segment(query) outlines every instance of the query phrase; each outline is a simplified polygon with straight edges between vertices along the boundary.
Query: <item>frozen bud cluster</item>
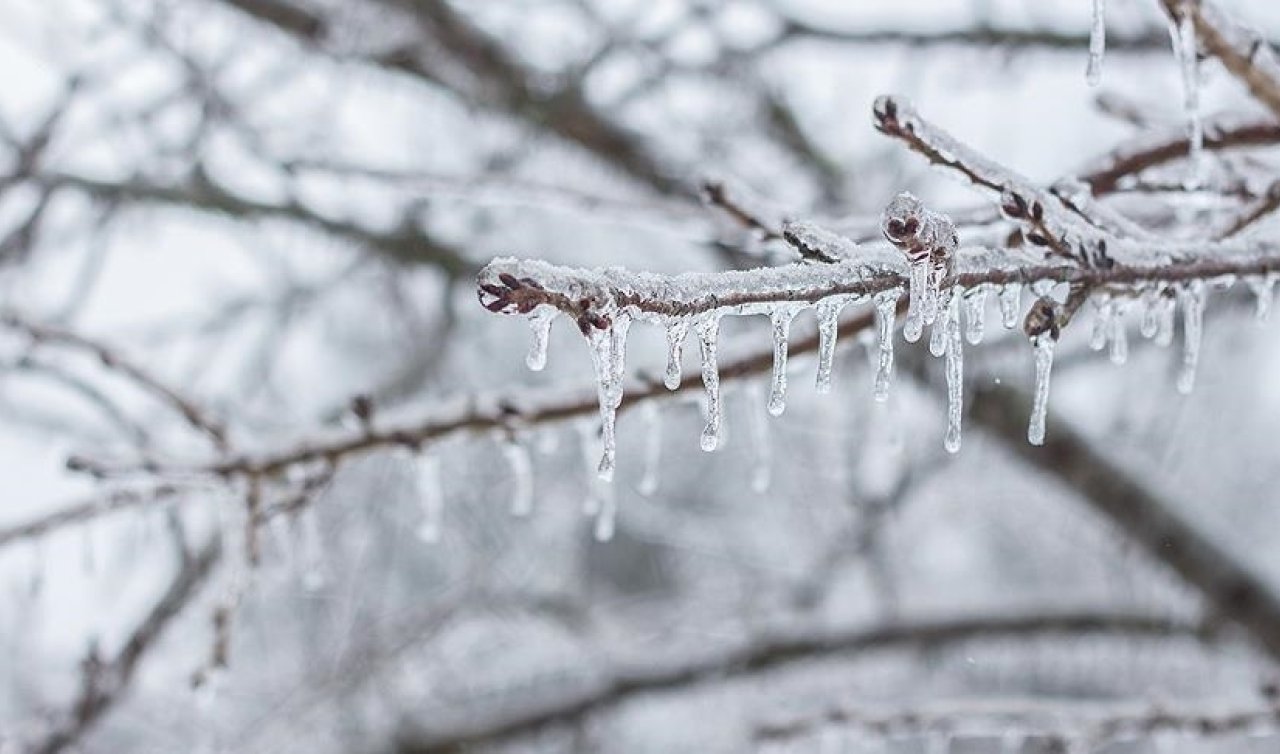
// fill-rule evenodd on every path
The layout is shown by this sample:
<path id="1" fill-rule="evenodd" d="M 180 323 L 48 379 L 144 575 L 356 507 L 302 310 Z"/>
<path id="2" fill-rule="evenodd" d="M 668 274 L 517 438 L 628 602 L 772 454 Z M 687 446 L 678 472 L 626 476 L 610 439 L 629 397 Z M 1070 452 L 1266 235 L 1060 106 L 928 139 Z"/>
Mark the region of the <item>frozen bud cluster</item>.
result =
<path id="1" fill-rule="evenodd" d="M 905 255 L 909 270 L 909 300 L 907 318 L 904 327 L 904 336 L 910 343 L 918 340 L 925 325 L 932 325 L 939 313 L 940 288 L 950 272 L 959 243 L 958 233 L 950 219 L 926 208 L 921 201 L 910 193 L 904 192 L 896 196 L 883 211 L 881 228 L 885 238 Z"/>

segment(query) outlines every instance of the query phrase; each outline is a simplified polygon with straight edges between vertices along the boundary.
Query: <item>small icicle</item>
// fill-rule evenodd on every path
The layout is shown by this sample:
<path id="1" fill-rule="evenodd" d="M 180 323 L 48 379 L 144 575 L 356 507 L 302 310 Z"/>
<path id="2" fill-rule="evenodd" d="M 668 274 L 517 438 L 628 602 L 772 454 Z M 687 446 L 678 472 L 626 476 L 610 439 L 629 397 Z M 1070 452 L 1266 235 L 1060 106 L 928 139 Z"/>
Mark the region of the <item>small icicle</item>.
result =
<path id="1" fill-rule="evenodd" d="M 1034 445 L 1043 445 L 1045 437 L 1051 374 L 1054 350 L 1056 342 L 1048 332 L 1032 338 L 1035 358 L 1035 370 L 1036 374 L 1032 413 L 1028 429 L 1028 441 Z"/>
<path id="2" fill-rule="evenodd" d="M 669 321 L 666 330 L 666 336 L 668 347 L 668 355 L 664 381 L 665 386 L 670 390 L 675 390 L 679 388 L 682 378 L 682 360 L 683 348 L 689 327 L 689 322 L 687 318 L 680 317 Z"/>
<path id="3" fill-rule="evenodd" d="M 787 376 L 786 372 L 789 343 L 789 333 L 790 325 L 798 310 L 796 307 L 783 305 L 775 308 L 771 315 L 773 338 L 773 369 L 771 386 L 767 409 L 771 416 L 781 416 L 785 411 L 785 403 L 787 384 Z"/>
<path id="4" fill-rule="evenodd" d="M 1091 298 L 1093 313 L 1092 325 L 1089 343 L 1089 347 L 1095 351 L 1099 351 L 1106 347 L 1111 326 L 1110 322 L 1113 312 L 1110 300 L 1104 296 L 1096 296 Z"/>
<path id="5" fill-rule="evenodd" d="M 601 543 L 611 541 L 615 533 L 617 506 L 616 490 L 613 485 L 601 485 L 598 511 L 596 516 L 594 528 L 594 538 Z"/>
<path id="6" fill-rule="evenodd" d="M 1172 343 L 1175 331 L 1175 324 L 1176 308 L 1175 299 L 1162 294 L 1159 300 L 1157 332 L 1154 341 L 1157 346 L 1166 347 Z"/>
<path id="7" fill-rule="evenodd" d="M 1093 0 L 1092 17 L 1089 46 L 1089 55 L 1086 76 L 1088 84 L 1093 87 L 1098 86 L 1101 80 L 1103 59 L 1105 54 L 1106 33 L 1105 18 L 1105 0 Z"/>
<path id="8" fill-rule="evenodd" d="M 960 294 L 953 289 L 949 311 L 945 324 L 947 342 L 945 368 L 948 398 L 948 418 L 944 446 L 949 453 L 957 453 L 961 446 L 961 429 L 963 405 L 963 341 L 961 336 L 960 315 Z"/>
<path id="9" fill-rule="evenodd" d="M 1125 319 L 1126 305 L 1118 300 L 1110 304 L 1111 313 L 1108 323 L 1107 339 L 1110 344 L 1109 358 L 1114 365 L 1122 365 L 1127 362 L 1128 354 L 1128 340 Z"/>
<path id="10" fill-rule="evenodd" d="M 663 427 L 661 411 L 657 401 L 651 399 L 643 403 L 641 410 L 646 428 L 646 447 L 643 473 L 636 490 L 643 496 L 648 497 L 658 491 L 663 437 Z"/>
<path id="11" fill-rule="evenodd" d="M 423 519 L 417 530 L 417 537 L 428 544 L 438 542 L 441 536 L 444 502 L 440 471 L 439 459 L 433 452 L 423 452 L 417 459 L 415 466 L 415 485 L 420 507 L 423 514 Z"/>
<path id="12" fill-rule="evenodd" d="M 533 504 L 533 485 L 532 466 L 528 448 L 519 439 L 511 438 L 501 442 L 502 453 L 508 464 L 511 477 L 511 513 L 519 518 L 532 514 Z"/>
<path id="13" fill-rule="evenodd" d="M 922 334 L 925 318 L 925 308 L 933 304 L 926 301 L 932 292 L 929 283 L 930 273 L 928 259 L 922 259 L 910 262 L 909 271 L 908 309 L 903 329 L 904 339 L 911 343 L 918 341 Z"/>
<path id="14" fill-rule="evenodd" d="M 1183 308 L 1184 342 L 1182 368 L 1177 380 L 1177 390 L 1185 395 L 1190 393 L 1194 387 L 1199 358 L 1206 293 L 1204 281 L 1194 280 L 1178 289 L 1178 298 Z"/>
<path id="15" fill-rule="evenodd" d="M 1176 19 L 1171 20 L 1170 25 L 1175 55 L 1180 66 L 1184 95 L 1184 107 L 1188 123 L 1189 143 L 1188 159 L 1192 171 L 1187 180 L 1188 187 L 1198 186 L 1201 181 L 1204 133 L 1200 107 L 1200 89 L 1197 39 L 1194 24 L 1194 11 L 1189 0 L 1185 0 Z"/>
<path id="16" fill-rule="evenodd" d="M 1161 298 L 1160 288 L 1146 288 L 1141 295 L 1142 316 L 1140 330 L 1143 337 L 1149 339 L 1154 337 L 1159 329 Z"/>
<path id="17" fill-rule="evenodd" d="M 958 291 L 954 288 L 941 296 L 945 299 L 945 303 L 940 307 L 942 311 L 933 324 L 930 336 L 929 348 L 932 355 L 939 358 L 944 355 L 948 347 L 949 341 L 949 326 L 953 311 L 959 313 L 952 305 L 958 298 Z"/>
<path id="18" fill-rule="evenodd" d="M 1002 322 L 1002 326 L 1006 329 L 1012 329 L 1018 326 L 1018 319 L 1021 307 L 1021 297 L 1022 285 L 1018 283 L 1009 283 L 1002 285 L 998 295 Z"/>
<path id="19" fill-rule="evenodd" d="M 874 399 L 880 403 L 888 400 L 894 360 L 893 342 L 895 327 L 896 311 L 901 290 L 896 288 L 876 294 L 875 301 L 879 356 L 874 385 Z"/>
<path id="20" fill-rule="evenodd" d="M 605 330 L 591 329 L 588 335 L 597 376 L 598 395 L 601 424 L 602 453 L 598 468 L 599 477 L 606 481 L 612 480 L 616 465 L 616 409 L 620 405 L 623 394 L 626 340 L 630 324 L 630 316 L 624 312 L 616 312 L 613 317 L 611 326 Z"/>
<path id="21" fill-rule="evenodd" d="M 985 318 L 988 289 L 986 285 L 979 285 L 965 292 L 964 305 L 966 324 L 965 336 L 969 344 L 977 345 L 982 342 L 985 331 Z"/>
<path id="22" fill-rule="evenodd" d="M 1255 317 L 1260 324 L 1268 321 L 1273 301 L 1276 278 L 1274 274 L 1269 273 L 1265 275 L 1247 277 L 1246 281 L 1256 298 Z"/>
<path id="23" fill-rule="evenodd" d="M 766 493 L 771 483 L 772 469 L 772 450 L 769 424 L 764 414 L 757 409 L 759 388 L 753 384 L 748 387 L 751 406 L 748 410 L 751 417 L 751 425 L 750 430 L 755 454 L 751 485 L 753 492 L 760 494 Z"/>
<path id="24" fill-rule="evenodd" d="M 700 445 L 703 450 L 708 452 L 716 450 L 720 440 L 721 418 L 720 391 L 717 358 L 717 341 L 721 314 L 713 312 L 699 320 L 695 326 L 701 347 L 702 363 L 702 378 L 706 394 L 706 407 L 707 423 L 701 436 Z"/>
<path id="25" fill-rule="evenodd" d="M 834 299 L 825 299 L 817 304 L 816 311 L 819 333 L 819 359 L 815 381 L 816 391 L 821 394 L 830 393 L 832 385 L 832 374 L 838 327 L 838 318 L 844 302 Z"/>
<path id="26" fill-rule="evenodd" d="M 526 357 L 526 366 L 533 371 L 542 371 L 545 367 L 551 326 L 559 312 L 554 307 L 546 306 L 540 306 L 531 313 L 528 318 L 532 333 L 532 338 L 529 350 Z"/>

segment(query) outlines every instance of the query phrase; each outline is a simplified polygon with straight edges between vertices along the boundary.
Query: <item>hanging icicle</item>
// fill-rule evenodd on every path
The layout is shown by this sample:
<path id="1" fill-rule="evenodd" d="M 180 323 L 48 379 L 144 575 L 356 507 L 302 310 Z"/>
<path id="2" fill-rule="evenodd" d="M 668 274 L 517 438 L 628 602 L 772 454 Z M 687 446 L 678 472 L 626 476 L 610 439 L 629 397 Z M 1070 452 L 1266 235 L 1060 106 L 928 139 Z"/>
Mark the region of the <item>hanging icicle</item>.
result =
<path id="1" fill-rule="evenodd" d="M 646 430 L 646 446 L 643 473 L 636 490 L 643 496 L 648 497 L 654 494 L 659 487 L 663 444 L 663 427 L 661 411 L 658 401 L 653 399 L 643 402 L 640 410 Z"/>
<path id="2" fill-rule="evenodd" d="M 527 317 L 532 333 L 530 348 L 526 357 L 526 366 L 533 371 L 540 371 L 545 368 L 551 327 L 560 311 L 550 306 L 539 306 Z"/>
<path id="3" fill-rule="evenodd" d="M 440 472 L 439 457 L 431 451 L 422 451 L 415 462 L 415 488 L 423 518 L 417 530 L 417 537 L 428 544 L 438 542 L 441 536 L 444 505 L 444 498 Z"/>
<path id="4" fill-rule="evenodd" d="M 1012 329 L 1018 326 L 1018 320 L 1021 308 L 1021 297 L 1022 285 L 1018 283 L 1008 283 L 1001 286 L 998 295 L 1001 314 L 1002 326 L 1006 329 Z"/>
<path id="5" fill-rule="evenodd" d="M 1274 289 L 1277 277 L 1273 272 L 1262 275 L 1248 276 L 1245 281 L 1255 296 L 1255 317 L 1260 324 L 1268 321 L 1272 306 L 1274 295 Z"/>
<path id="6" fill-rule="evenodd" d="M 1089 85 L 1095 87 L 1100 84 L 1106 43 L 1105 0 L 1093 0 L 1088 63 L 1086 77 Z"/>
<path id="7" fill-rule="evenodd" d="M 961 335 L 960 312 L 961 296 L 958 288 L 953 288 L 945 328 L 947 336 L 945 368 L 948 399 L 947 427 L 944 444 L 946 450 L 951 453 L 957 453 L 961 446 L 961 430 L 963 407 L 963 341 Z"/>
<path id="8" fill-rule="evenodd" d="M 897 305 L 902 291 L 896 288 L 876 294 L 875 301 L 878 347 L 879 356 L 874 385 L 874 399 L 882 403 L 888 399 L 892 376 L 894 356 L 893 343 Z"/>
<path id="9" fill-rule="evenodd" d="M 532 465 L 528 447 L 518 439 L 513 437 L 501 441 L 502 453 L 507 462 L 511 477 L 510 483 L 511 497 L 511 513 L 518 517 L 525 517 L 531 514 L 533 509 L 533 482 Z"/>
<path id="10" fill-rule="evenodd" d="M 667 325 L 666 332 L 666 337 L 668 348 L 668 356 L 664 379 L 664 385 L 669 390 L 677 390 L 682 382 L 682 361 L 683 349 L 689 327 L 689 320 L 684 317 L 678 317 L 670 320 Z"/>
<path id="11" fill-rule="evenodd" d="M 1200 109 L 1200 86 L 1197 41 L 1194 19 L 1195 10 L 1190 0 L 1184 0 L 1175 17 L 1170 19 L 1170 30 L 1175 55 L 1180 68 L 1184 98 L 1184 108 L 1188 122 L 1189 145 L 1188 156 L 1191 170 L 1186 182 L 1187 188 L 1196 188 L 1202 182 L 1203 164 L 1203 124 Z"/>
<path id="12" fill-rule="evenodd" d="M 1031 417 L 1028 429 L 1028 441 L 1034 445 L 1043 445 L 1045 437 L 1051 373 L 1056 340 L 1048 333 L 1043 333 L 1032 338 L 1035 358 L 1035 384 Z"/>
<path id="13" fill-rule="evenodd" d="M 631 322 L 630 313 L 618 310 L 613 316 L 610 326 L 603 330 L 593 328 L 589 331 L 588 336 L 597 377 L 598 400 L 601 425 L 602 454 L 599 462 L 598 471 L 600 478 L 606 481 L 612 480 L 616 465 L 616 411 L 622 400 L 627 336 Z"/>
<path id="14" fill-rule="evenodd" d="M 1110 303 L 1111 313 L 1108 323 L 1107 339 L 1110 345 L 1109 357 L 1111 362 L 1116 365 L 1122 365 L 1126 363 L 1128 358 L 1128 334 L 1126 326 L 1125 317 L 1127 306 L 1125 302 L 1116 300 Z"/>
<path id="15" fill-rule="evenodd" d="M 816 391 L 822 395 L 831 392 L 833 364 L 838 332 L 839 317 L 844 301 L 836 296 L 820 301 L 816 307 L 819 335 L 819 358 L 815 381 Z"/>
<path id="16" fill-rule="evenodd" d="M 791 323 L 801 307 L 789 304 L 776 306 L 770 314 L 773 338 L 773 368 L 771 386 L 767 407 L 770 415 L 779 416 L 785 412 L 787 383 L 787 363 L 789 343 L 789 332 Z"/>
<path id="17" fill-rule="evenodd" d="M 716 450 L 720 441 L 721 421 L 720 389 L 717 358 L 717 344 L 721 313 L 713 312 L 699 319 L 696 325 L 697 333 L 701 347 L 702 365 L 702 378 L 706 394 L 706 407 L 707 423 L 701 436 L 700 445 L 703 450 L 708 452 Z"/>
<path id="18" fill-rule="evenodd" d="M 1178 288 L 1178 300 L 1183 309 L 1184 341 L 1182 367 L 1177 380 L 1177 390 L 1185 395 L 1190 393 L 1194 388 L 1199 359 L 1202 334 L 1203 313 L 1206 299 L 1206 287 L 1203 281 L 1193 280 Z"/>
<path id="19" fill-rule="evenodd" d="M 977 345 L 981 343 L 984 337 L 985 329 L 985 318 L 988 289 L 987 285 L 979 285 L 965 292 L 964 299 L 964 308 L 966 328 L 965 333 L 967 342 L 972 345 Z"/>

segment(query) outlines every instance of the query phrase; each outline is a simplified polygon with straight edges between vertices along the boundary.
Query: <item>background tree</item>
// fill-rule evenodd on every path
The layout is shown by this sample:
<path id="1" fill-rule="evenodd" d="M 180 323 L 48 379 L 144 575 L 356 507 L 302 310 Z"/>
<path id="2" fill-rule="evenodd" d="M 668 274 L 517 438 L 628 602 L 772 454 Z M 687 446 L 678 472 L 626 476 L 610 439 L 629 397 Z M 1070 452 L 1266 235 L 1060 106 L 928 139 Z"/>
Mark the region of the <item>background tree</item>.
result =
<path id="1" fill-rule="evenodd" d="M 1280 562 L 1272 553 L 1275 402 L 1267 317 L 1280 260 L 1276 230 L 1280 73 L 1267 40 L 1280 18 L 1269 2 L 1190 0 L 925 2 L 497 0 L 62 0 L 5 5 L 0 130 L 6 148 L 0 196 L 0 462 L 8 492 L 0 517 L 0 751 L 740 751 L 757 749 L 987 751 L 1267 751 L 1276 743 Z"/>

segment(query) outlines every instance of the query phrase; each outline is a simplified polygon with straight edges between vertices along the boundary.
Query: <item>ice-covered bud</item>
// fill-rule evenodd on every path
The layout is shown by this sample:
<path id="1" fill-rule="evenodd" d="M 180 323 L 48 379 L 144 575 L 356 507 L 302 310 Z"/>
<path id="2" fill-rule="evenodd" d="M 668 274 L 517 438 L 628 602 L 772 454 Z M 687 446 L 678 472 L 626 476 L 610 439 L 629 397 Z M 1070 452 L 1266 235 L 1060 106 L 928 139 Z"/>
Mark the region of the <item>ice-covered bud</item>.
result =
<path id="1" fill-rule="evenodd" d="M 1060 327 L 1057 314 L 1057 307 L 1053 299 L 1046 297 L 1040 297 L 1033 303 L 1024 320 L 1023 328 L 1025 333 L 1029 338 L 1034 339 L 1047 333 L 1054 341 L 1060 337 Z"/>
<path id="2" fill-rule="evenodd" d="M 923 258 L 929 254 L 928 242 L 930 234 L 927 229 L 927 210 L 919 199 L 906 191 L 897 195 L 884 210 L 882 217 L 882 231 L 886 239 L 905 252 L 909 259 L 913 261 Z"/>
<path id="3" fill-rule="evenodd" d="M 899 113 L 902 108 L 897 98 L 887 95 L 880 95 L 873 103 L 873 124 L 879 131 L 884 132 L 899 129 Z"/>

